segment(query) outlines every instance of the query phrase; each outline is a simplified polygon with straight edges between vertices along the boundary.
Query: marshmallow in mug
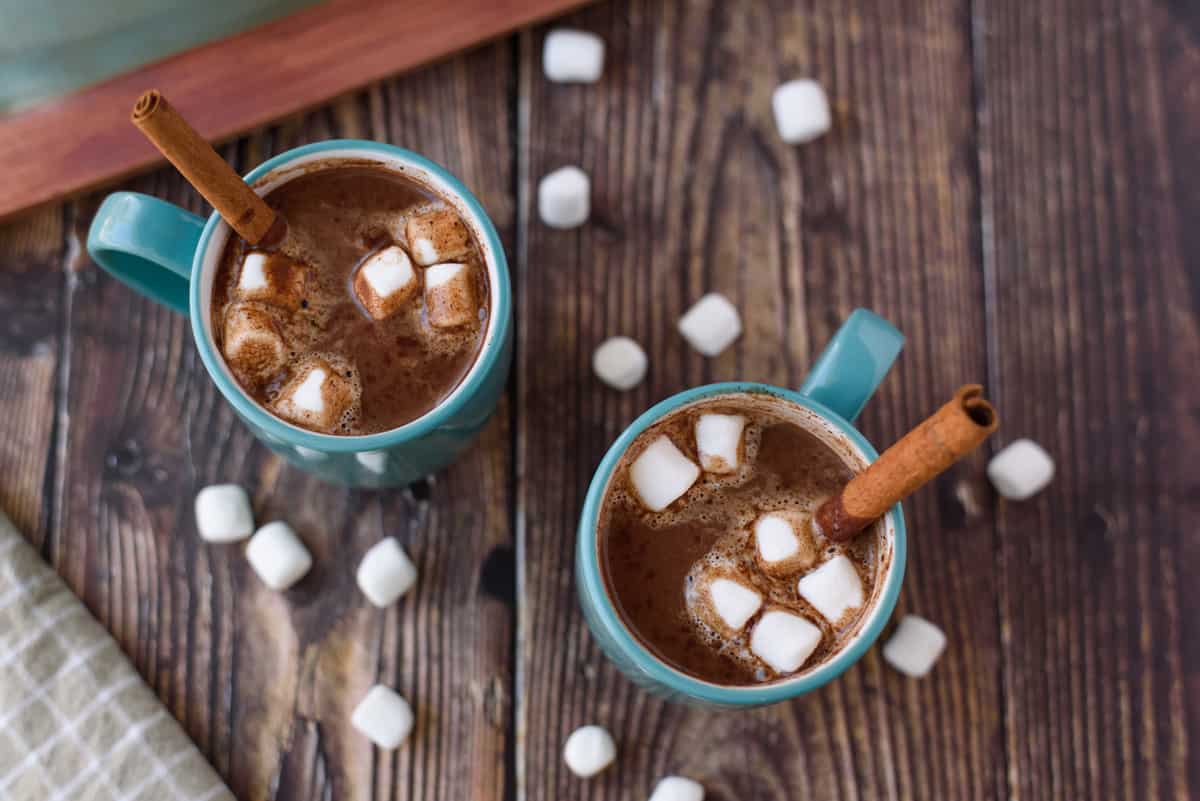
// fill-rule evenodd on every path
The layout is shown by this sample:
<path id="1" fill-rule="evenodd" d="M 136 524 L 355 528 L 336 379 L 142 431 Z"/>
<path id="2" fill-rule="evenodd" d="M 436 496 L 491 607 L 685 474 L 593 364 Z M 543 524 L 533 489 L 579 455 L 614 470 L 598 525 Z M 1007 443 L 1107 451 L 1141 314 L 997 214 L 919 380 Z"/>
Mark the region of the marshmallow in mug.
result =
<path id="1" fill-rule="evenodd" d="M 287 348 L 274 315 L 264 303 L 244 302 L 234 302 L 226 309 L 223 330 L 223 352 L 231 370 L 243 380 L 250 382 L 263 381 L 278 373 L 286 364 Z"/>
<path id="2" fill-rule="evenodd" d="M 414 261 L 421 266 L 426 267 L 442 262 L 454 262 L 468 255 L 471 248 L 470 234 L 464 223 L 454 211 L 447 209 L 438 209 L 426 213 L 413 216 L 407 222 L 405 231 Z"/>
<path id="3" fill-rule="evenodd" d="M 357 370 L 340 358 L 314 356 L 301 363 L 290 380 L 284 385 L 272 406 L 273 411 L 284 419 L 311 427 L 320 431 L 331 432 L 340 425 L 349 422 L 349 416 L 355 413 L 361 398 L 361 385 Z"/>
<path id="4" fill-rule="evenodd" d="M 360 303 L 375 320 L 383 320 L 389 317 L 405 305 L 414 295 L 418 287 L 418 280 L 408 255 L 399 246 L 391 245 L 369 256 L 355 273 L 353 284 L 355 294 Z"/>
<path id="5" fill-rule="evenodd" d="M 310 271 L 308 267 L 280 253 L 266 253 L 259 251 L 250 251 L 243 260 L 235 289 L 235 295 L 240 300 L 257 301 L 292 311 L 299 308 L 304 297 L 305 288 Z"/>
<path id="6" fill-rule="evenodd" d="M 471 273 L 468 265 L 463 263 L 438 263 L 425 270 L 425 294 L 426 312 L 429 323 L 436 328 L 453 328 L 465 325 L 478 318 L 479 310 L 475 299 Z"/>
<path id="7" fill-rule="evenodd" d="M 837 554 L 801 578 L 798 583 L 798 592 L 813 608 L 832 624 L 838 624 L 848 612 L 862 607 L 864 600 L 861 578 L 853 564 L 845 555 Z"/>
<path id="8" fill-rule="evenodd" d="M 820 628 L 804 618 L 791 612 L 772 608 L 762 615 L 751 631 L 750 644 L 751 652 L 777 673 L 784 674 L 795 672 L 804 664 L 820 644 L 822 636 Z"/>
<path id="9" fill-rule="evenodd" d="M 743 431 L 746 423 L 746 418 L 741 415 L 706 413 L 699 416 L 695 426 L 695 435 L 697 450 L 704 472 L 723 474 L 736 472 L 739 466 Z"/>
<path id="10" fill-rule="evenodd" d="M 780 576 L 791 574 L 798 570 L 810 568 L 817 558 L 817 550 L 811 534 L 807 516 L 797 512 L 771 512 L 758 518 L 753 525 L 756 560 L 761 570 L 769 575 Z"/>
<path id="11" fill-rule="evenodd" d="M 662 511 L 685 493 L 700 476 L 700 468 L 684 455 L 666 435 L 661 435 L 643 450 L 630 466 L 629 477 L 636 494 L 643 504 L 652 511 Z"/>

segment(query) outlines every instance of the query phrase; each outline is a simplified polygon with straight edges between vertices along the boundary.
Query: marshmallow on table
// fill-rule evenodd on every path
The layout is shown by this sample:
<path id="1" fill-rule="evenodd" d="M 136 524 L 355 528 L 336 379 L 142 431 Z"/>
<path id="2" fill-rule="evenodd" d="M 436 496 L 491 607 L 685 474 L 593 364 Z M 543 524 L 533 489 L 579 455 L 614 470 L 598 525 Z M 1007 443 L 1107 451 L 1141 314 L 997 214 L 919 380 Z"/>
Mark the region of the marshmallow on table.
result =
<path id="1" fill-rule="evenodd" d="M 441 262 L 451 262 L 467 256 L 470 251 L 471 241 L 469 232 L 457 213 L 449 209 L 441 209 L 411 217 L 406 224 L 406 236 L 415 261 L 422 266 L 428 266 Z"/>
<path id="2" fill-rule="evenodd" d="M 1014 441 L 995 455 L 988 464 L 987 474 L 999 493 L 1006 498 L 1014 500 L 1025 500 L 1046 487 L 1054 476 L 1055 468 L 1053 459 L 1040 445 L 1029 439 L 1023 438 Z"/>
<path id="3" fill-rule="evenodd" d="M 616 754 L 616 746 L 609 732 L 599 725 L 588 725 L 575 730 L 568 738 L 564 746 L 563 757 L 569 769 L 581 778 L 588 778 L 602 771 L 614 761 Z"/>
<path id="4" fill-rule="evenodd" d="M 286 365 L 287 349 L 274 317 L 265 306 L 255 303 L 240 302 L 229 305 L 225 315 L 223 337 L 223 353 L 232 371 L 243 381 L 252 382 L 264 381 L 277 373 Z"/>
<path id="5" fill-rule="evenodd" d="M 359 588 L 375 606 L 382 608 L 390 605 L 411 589 L 417 578 L 416 568 L 398 542 L 393 538 L 389 537 L 376 544 L 365 554 L 357 570 L 356 581 Z"/>
<path id="6" fill-rule="evenodd" d="M 649 801 L 703 801 L 705 793 L 704 787 L 700 783 L 688 778 L 679 776 L 668 776 L 659 781 L 651 795 Z"/>
<path id="7" fill-rule="evenodd" d="M 538 213 L 543 223 L 553 228 L 566 229 L 577 227 L 588 219 L 590 212 L 590 178 L 580 168 L 573 166 L 565 166 L 544 176 L 538 184 Z"/>
<path id="8" fill-rule="evenodd" d="M 402 307 L 416 293 L 418 281 L 409 257 L 401 247 L 392 245 L 369 256 L 357 270 L 353 283 L 354 291 L 359 301 L 372 317 L 377 320 L 386 319 Z"/>
<path id="9" fill-rule="evenodd" d="M 735 472 L 739 467 L 742 435 L 746 421 L 745 416 L 707 413 L 698 418 L 695 428 L 697 450 L 703 470 L 710 473 L 722 474 Z"/>
<path id="10" fill-rule="evenodd" d="M 906 615 L 901 620 L 896 630 L 883 649 L 883 657 L 893 667 L 911 677 L 920 678 L 926 675 L 943 652 L 946 644 L 946 636 L 938 627 L 926 619 L 913 615 Z"/>
<path id="11" fill-rule="evenodd" d="M 597 81 L 603 73 L 605 46 L 603 40 L 595 34 L 571 29 L 557 29 L 550 32 L 545 39 L 543 53 L 543 67 L 545 75 L 549 80 L 557 82 L 576 82 L 589 83 Z"/>
<path id="12" fill-rule="evenodd" d="M 750 646 L 752 653 L 777 673 L 786 674 L 798 670 L 818 647 L 822 636 L 820 628 L 804 618 L 786 611 L 774 609 L 764 613 L 751 631 Z"/>
<path id="13" fill-rule="evenodd" d="M 864 602 L 862 584 L 858 573 L 851 561 L 839 553 L 802 578 L 798 581 L 798 593 L 833 625 L 839 623 L 847 612 L 860 608 Z"/>
<path id="14" fill-rule="evenodd" d="M 197 528 L 202 539 L 212 542 L 231 542 L 241 540 L 249 536 L 255 530 L 249 497 L 243 488 L 233 483 L 207 486 L 199 492 L 195 499 L 195 511 Z"/>
<path id="15" fill-rule="evenodd" d="M 478 307 L 475 300 L 473 284 L 469 265 L 461 263 L 441 263 L 429 267 L 425 272 L 425 300 L 427 317 L 430 324 L 437 328 L 450 328 L 462 326 L 478 319 Z"/>
<path id="16" fill-rule="evenodd" d="M 772 96 L 772 105 L 777 128 L 782 139 L 789 144 L 800 144 L 816 139 L 828 131 L 831 126 L 831 112 L 825 92 L 818 82 L 808 79 L 800 79 L 785 83 L 777 87 Z"/>
<path id="17" fill-rule="evenodd" d="M 742 332 L 741 320 L 737 310 L 729 300 L 719 293 L 709 293 L 698 300 L 678 321 L 678 329 L 693 348 L 706 356 L 716 356 L 728 347 Z"/>
<path id="18" fill-rule="evenodd" d="M 607 339 L 596 350 L 593 355 L 593 368 L 598 377 L 605 383 L 618 390 L 629 390 L 642 381 L 646 373 L 648 362 L 645 352 L 637 342 L 627 337 L 619 336 Z"/>
<path id="19" fill-rule="evenodd" d="M 762 595 L 749 586 L 730 578 L 717 577 L 710 580 L 707 585 L 707 593 L 710 606 L 723 628 L 736 632 L 741 630 L 762 605 Z"/>
<path id="20" fill-rule="evenodd" d="M 397 748 L 409 735 L 413 729 L 414 717 L 411 707 L 405 699 L 393 690 L 383 685 L 375 685 L 368 692 L 352 712 L 351 724 L 378 747 L 389 750 Z"/>
<path id="21" fill-rule="evenodd" d="M 303 299 L 308 275 L 308 267 L 280 253 L 266 253 L 259 251 L 252 251 L 246 254 L 241 267 L 236 288 L 236 295 L 239 299 L 258 301 L 294 311 L 299 308 Z"/>
<path id="22" fill-rule="evenodd" d="M 785 575 L 811 566 L 816 560 L 816 548 L 809 531 L 808 516 L 793 512 L 774 512 L 763 515 L 754 523 L 753 530 L 756 548 L 755 553 L 760 569 L 771 575 Z"/>
<path id="23" fill-rule="evenodd" d="M 281 521 L 274 521 L 263 526 L 251 538 L 246 548 L 246 556 L 252 567 L 265 584 L 273 590 L 285 590 L 294 584 L 309 571 L 312 563 L 311 555 L 288 524 Z"/>
<path id="24" fill-rule="evenodd" d="M 282 388 L 272 407 L 277 414 L 285 419 L 327 432 L 333 431 L 360 400 L 360 388 L 356 371 L 348 369 L 345 365 L 335 366 L 327 359 L 315 356 L 300 365 L 293 376 Z"/>
<path id="25" fill-rule="evenodd" d="M 652 511 L 662 511 L 689 489 L 700 475 L 700 469 L 677 448 L 668 436 L 662 435 L 657 438 L 639 454 L 630 467 L 630 479 L 637 495 L 644 505 Z"/>

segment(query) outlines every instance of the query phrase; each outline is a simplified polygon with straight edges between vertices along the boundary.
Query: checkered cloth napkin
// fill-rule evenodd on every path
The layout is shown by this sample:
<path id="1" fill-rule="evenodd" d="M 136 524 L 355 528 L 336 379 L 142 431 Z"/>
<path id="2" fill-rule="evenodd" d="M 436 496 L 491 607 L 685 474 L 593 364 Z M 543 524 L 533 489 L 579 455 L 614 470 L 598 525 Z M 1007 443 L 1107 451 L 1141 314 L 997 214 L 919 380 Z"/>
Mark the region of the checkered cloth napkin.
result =
<path id="1" fill-rule="evenodd" d="M 25 801 L 234 801 L 232 794 L 125 657 L 112 637 L 92 618 L 84 606 L 0 513 L 0 800 Z"/>

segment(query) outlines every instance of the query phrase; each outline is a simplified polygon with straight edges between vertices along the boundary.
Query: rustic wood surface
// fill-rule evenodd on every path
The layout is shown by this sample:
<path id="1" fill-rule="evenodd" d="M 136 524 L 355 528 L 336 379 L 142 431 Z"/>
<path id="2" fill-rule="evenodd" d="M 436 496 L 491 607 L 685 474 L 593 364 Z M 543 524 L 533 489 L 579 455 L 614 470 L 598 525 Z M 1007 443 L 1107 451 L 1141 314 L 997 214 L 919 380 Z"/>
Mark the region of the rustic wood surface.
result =
<path id="1" fill-rule="evenodd" d="M 223 148 L 239 170 L 291 146 L 332 136 L 363 136 L 406 144 L 448 165 L 482 197 L 513 256 L 519 335 L 511 392 L 475 450 L 448 471 L 400 492 L 352 492 L 319 485 L 254 443 L 206 378 L 182 320 L 111 281 L 81 251 L 100 194 L 0 226 L 0 503 L 88 604 L 242 799 L 642 799 L 668 771 L 701 778 L 713 799 L 1187 799 L 1200 795 L 1200 584 L 1200 484 L 1192 457 L 1200 446 L 1200 193 L 1200 7 L 1183 3 L 1056 0 L 754 3 L 625 1 L 593 6 L 563 21 L 605 37 L 609 64 L 596 86 L 549 85 L 540 74 L 542 27 L 336 101 Z M 651 402 L 696 383 L 739 377 L 795 386 L 842 318 L 860 304 L 891 318 L 909 337 L 904 354 L 859 423 L 876 444 L 891 442 L 965 380 L 983 379 L 1004 420 L 993 447 L 1030 435 L 1057 456 L 1058 476 L 1047 492 L 1023 504 L 998 501 L 982 474 L 986 453 L 960 465 L 909 501 L 910 564 L 898 611 L 930 616 L 948 632 L 951 647 L 927 680 L 904 679 L 872 652 L 834 684 L 795 702 L 746 713 L 708 713 L 662 703 L 636 689 L 604 661 L 577 612 L 571 571 L 575 523 L 591 471 L 620 429 Z M 195 537 L 191 495 L 217 479 L 250 486 L 260 518 L 287 515 L 317 556 L 315 572 L 284 596 L 263 590 L 236 549 L 204 547 Z M 770 121 L 770 89 L 797 74 L 819 77 L 838 108 L 834 134 L 800 149 L 781 144 Z M 417 593 L 384 614 L 368 606 L 352 585 L 353 564 L 384 534 L 400 537 L 423 571 Z M 418 708 L 417 736 L 396 754 L 373 752 L 346 725 L 352 704 L 375 679 L 396 685 Z M 678 314 L 708 289 L 727 293 L 743 311 L 747 334 L 716 360 L 699 358 L 673 330 Z M 572 162 L 593 176 L 593 221 L 577 231 L 552 231 L 537 223 L 532 195 L 541 174 Z M 653 364 L 646 383 L 626 395 L 604 389 L 589 371 L 592 347 L 617 332 L 641 340 Z M 588 721 L 608 725 L 622 748 L 616 768 L 585 784 L 567 773 L 559 754 L 567 732 Z M 202 211 L 198 197 L 165 169 L 125 185 Z"/>

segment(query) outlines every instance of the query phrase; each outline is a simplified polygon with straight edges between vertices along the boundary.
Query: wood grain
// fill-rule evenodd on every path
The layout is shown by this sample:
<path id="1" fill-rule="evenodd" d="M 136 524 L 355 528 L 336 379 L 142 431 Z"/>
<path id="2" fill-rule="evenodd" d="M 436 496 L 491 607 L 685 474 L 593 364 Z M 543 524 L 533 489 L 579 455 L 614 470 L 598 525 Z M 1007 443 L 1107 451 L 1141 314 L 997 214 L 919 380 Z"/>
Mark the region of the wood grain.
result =
<path id="1" fill-rule="evenodd" d="M 983 100 L 980 113 L 983 208 L 994 391 L 1006 417 L 1003 439 L 1032 436 L 1057 456 L 1059 474 L 1047 492 L 1024 504 L 1001 504 L 997 512 L 999 613 L 1006 629 L 1001 654 L 1009 792 L 1013 797 L 1195 799 L 1200 775 L 1195 749 L 1200 711 L 1200 631 L 1195 620 L 1200 488 L 1191 458 L 1200 446 L 1200 409 L 1193 390 L 1200 371 L 1198 281 L 1195 224 L 1200 205 L 1195 193 L 1180 191 L 1200 179 L 1199 24 L 1196 8 L 1140 2 L 1074 3 L 1065 1 L 979 7 Z"/>
<path id="2" fill-rule="evenodd" d="M 334 101 L 221 149 L 240 170 L 295 145 L 332 136 L 375 137 L 421 150 L 462 176 L 495 218 L 511 255 L 519 301 L 516 388 L 475 449 L 450 470 L 401 492 L 350 492 L 317 484 L 253 443 L 204 376 L 183 321 L 116 284 L 87 260 L 81 244 L 99 197 L 37 211 L 0 226 L 0 504 L 80 593 L 242 799 L 639 799 L 669 771 L 701 778 L 713 799 L 1189 799 L 1200 793 L 1200 584 L 1190 579 L 1200 561 L 1200 486 L 1191 456 L 1200 446 L 1200 207 L 1200 13 L 1196 4 L 909 0 L 897 4 L 619 0 L 562 20 L 605 36 L 609 63 L 598 85 L 552 85 L 541 78 L 541 29 Z M 841 320 L 858 304 L 880 311 L 910 337 L 903 356 L 858 423 L 876 445 L 892 443 L 964 381 L 983 380 L 1003 420 L 996 445 L 1031 435 L 1054 453 L 1060 473 L 1046 493 L 1024 504 L 996 502 L 978 455 L 906 502 L 911 554 L 898 613 L 918 612 L 946 628 L 951 646 L 928 679 L 912 682 L 884 665 L 876 649 L 829 687 L 793 703 L 741 714 L 697 711 L 662 703 L 637 690 L 604 661 L 577 613 L 572 574 L 575 521 L 594 466 L 623 427 L 652 402 L 691 385 L 738 377 L 795 386 Z M 284 596 L 264 591 L 236 549 L 201 546 L 191 526 L 191 495 L 216 479 L 251 486 L 259 519 L 289 518 L 317 557 L 315 572 Z M 769 94 L 778 81 L 806 74 L 823 81 L 837 110 L 834 133 L 800 149 L 781 145 L 770 120 Z M 352 565 L 383 534 L 397 535 L 422 569 L 416 593 L 384 614 L 366 606 L 353 586 Z M 398 686 L 417 706 L 417 736 L 391 755 L 372 751 L 346 724 L 356 699 L 375 680 Z M 695 355 L 673 329 L 679 313 L 710 288 L 728 294 L 743 312 L 746 334 L 714 360 Z M 572 162 L 593 176 L 593 220 L 576 231 L 550 231 L 535 220 L 534 191 L 541 174 Z M 616 333 L 637 337 L 651 355 L 648 382 L 624 395 L 603 388 L 589 371 L 592 348 Z M 584 784 L 564 770 L 560 747 L 573 727 L 600 722 L 617 734 L 622 757 L 610 772 Z M 201 211 L 197 197 L 166 169 L 125 184 Z"/>
<path id="3" fill-rule="evenodd" d="M 522 39 L 523 207 L 529 219 L 521 263 L 521 361 L 518 413 L 518 529 L 525 573 L 520 594 L 519 756 L 528 799 L 647 797 L 656 779 L 676 771 L 701 779 L 714 799 L 980 798 L 1004 788 L 992 532 L 978 478 L 981 459 L 957 467 L 906 505 L 913 534 L 910 568 L 900 609 L 926 615 L 947 629 L 954 645 L 929 681 L 914 683 L 883 667 L 875 651 L 830 687 L 802 700 L 751 713 L 699 713 L 643 695 L 606 663 L 579 618 L 571 579 L 575 523 L 593 469 L 620 430 L 653 401 L 695 384 L 740 377 L 796 387 L 821 346 L 854 306 L 868 306 L 890 318 L 909 336 L 909 347 L 860 422 L 870 439 L 886 445 L 936 409 L 959 383 L 986 377 L 985 326 L 974 200 L 971 52 L 964 5 L 954 2 L 748 5 L 627 2 L 584 11 L 566 22 L 603 35 L 610 62 L 598 86 L 547 85 L 537 70 L 542 31 Z M 839 112 L 835 134 L 802 149 L 779 141 L 770 114 L 770 93 L 781 80 L 813 75 L 826 86 Z M 592 175 L 594 219 L 576 231 L 551 231 L 533 219 L 532 198 L 541 175 L 568 162 Z M 747 332 L 729 351 L 709 361 L 690 351 L 673 326 L 686 307 L 708 290 L 722 291 L 741 309 Z M 590 374 L 590 353 L 605 337 L 632 335 L 647 348 L 651 367 L 646 383 L 624 395 L 607 390 Z M 623 755 L 614 769 L 584 785 L 567 772 L 560 759 L 561 742 L 575 726 L 598 721 L 613 730 Z"/>
<path id="4" fill-rule="evenodd" d="M 339 94 L 432 61 L 581 4 L 582 0 L 408 0 L 402 4 L 385 0 L 334 0 L 303 10 L 241 34 L 201 46 L 57 100 L 0 119 L 0 166 L 6 178 L 0 191 L 0 220 L 32 206 L 68 196 L 160 163 L 162 158 L 128 123 L 129 110 L 146 89 L 160 88 L 206 140 L 218 141 L 313 106 Z"/>

